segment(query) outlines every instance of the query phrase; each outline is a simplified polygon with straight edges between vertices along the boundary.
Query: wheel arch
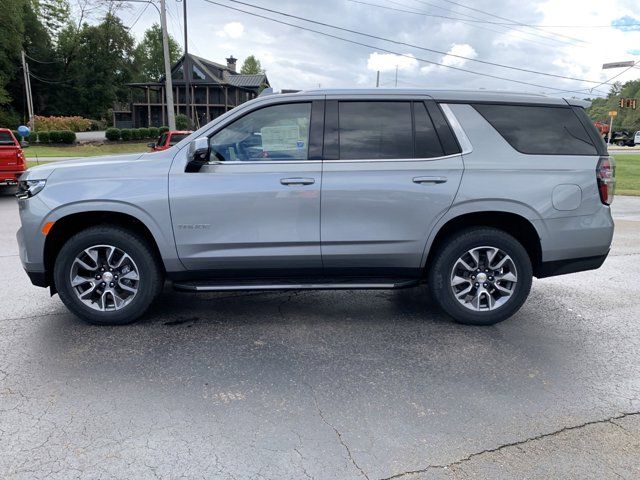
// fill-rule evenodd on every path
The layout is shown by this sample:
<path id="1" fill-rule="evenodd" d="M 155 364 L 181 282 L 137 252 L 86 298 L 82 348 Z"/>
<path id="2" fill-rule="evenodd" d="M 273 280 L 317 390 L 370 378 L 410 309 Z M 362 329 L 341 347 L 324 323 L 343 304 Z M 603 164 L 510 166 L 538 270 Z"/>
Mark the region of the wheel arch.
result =
<path id="1" fill-rule="evenodd" d="M 470 227 L 492 227 L 504 231 L 512 236 L 522 244 L 530 257 L 534 275 L 538 273 L 542 260 L 542 247 L 540 235 L 532 222 L 521 213 L 507 210 L 494 209 L 492 210 L 481 210 L 449 215 L 434 228 L 426 249 L 423 266 L 426 273 L 429 269 L 437 251 L 446 239 L 457 232 Z"/>
<path id="2" fill-rule="evenodd" d="M 66 241 L 78 232 L 97 225 L 113 225 L 125 228 L 134 232 L 143 238 L 151 247 L 164 273 L 166 273 L 166 265 L 157 238 L 147 224 L 135 216 L 124 212 L 108 210 L 87 210 L 67 214 L 57 219 L 49 231 L 45 240 L 43 256 L 46 277 L 53 293 L 56 291 L 53 279 L 53 267 L 58 254 Z"/>

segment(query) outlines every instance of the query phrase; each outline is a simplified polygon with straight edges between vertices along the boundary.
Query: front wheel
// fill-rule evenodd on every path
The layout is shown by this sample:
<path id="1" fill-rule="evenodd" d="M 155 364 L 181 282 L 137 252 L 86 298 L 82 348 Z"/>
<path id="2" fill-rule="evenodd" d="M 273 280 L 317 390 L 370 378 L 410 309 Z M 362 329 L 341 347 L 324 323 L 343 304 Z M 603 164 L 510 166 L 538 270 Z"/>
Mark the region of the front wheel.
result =
<path id="1" fill-rule="evenodd" d="M 132 322 L 141 316 L 160 292 L 163 284 L 161 271 L 158 260 L 145 240 L 129 230 L 115 226 L 104 225 L 89 228 L 76 234 L 67 241 L 57 256 L 54 267 L 54 279 L 60 298 L 70 311 L 88 322 L 101 325 L 120 325 Z"/>
<path id="2" fill-rule="evenodd" d="M 528 253 L 515 238 L 503 231 L 492 228 L 471 228 L 458 233 L 447 241 L 437 252 L 428 274 L 429 288 L 434 299 L 445 312 L 460 323 L 475 325 L 491 325 L 507 319 L 518 311 L 528 296 L 532 281 L 532 267 Z"/>

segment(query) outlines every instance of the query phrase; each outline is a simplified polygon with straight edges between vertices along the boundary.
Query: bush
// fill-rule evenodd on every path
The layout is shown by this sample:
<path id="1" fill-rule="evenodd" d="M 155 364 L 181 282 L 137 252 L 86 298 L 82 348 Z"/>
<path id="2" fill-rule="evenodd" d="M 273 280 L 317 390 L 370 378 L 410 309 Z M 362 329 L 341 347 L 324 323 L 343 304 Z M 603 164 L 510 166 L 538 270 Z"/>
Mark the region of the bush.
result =
<path id="1" fill-rule="evenodd" d="M 184 114 L 179 114 L 175 116 L 176 129 L 179 130 L 187 130 L 188 128 L 189 120 L 188 122 L 188 117 Z"/>
<path id="2" fill-rule="evenodd" d="M 161 134 L 169 131 L 170 130 L 168 126 L 162 126 L 160 127 L 159 128 L 159 134 Z"/>
<path id="3" fill-rule="evenodd" d="M 143 128 L 145 127 L 138 129 L 139 133 L 141 139 L 144 139 L 149 138 L 150 134 L 149 132 L 149 128 Z"/>
<path id="4" fill-rule="evenodd" d="M 120 139 L 121 134 L 121 130 L 117 128 L 108 128 L 105 133 L 105 135 L 106 139 L 112 141 L 116 141 Z"/>
<path id="5" fill-rule="evenodd" d="M 58 133 L 60 133 L 60 139 L 62 143 L 67 144 L 71 144 L 75 143 L 76 139 L 76 135 L 75 132 L 69 130 L 65 130 Z"/>
<path id="6" fill-rule="evenodd" d="M 16 140 L 20 141 L 21 139 L 21 137 L 18 131 L 16 130 L 12 130 L 12 132 L 13 134 L 16 139 Z"/>
<path id="7" fill-rule="evenodd" d="M 52 116 L 48 117 L 35 115 L 34 120 L 34 126 L 40 131 L 45 130 L 49 131 L 58 130 L 69 130 L 75 132 L 89 131 L 91 128 L 91 120 L 78 116 L 71 116 L 67 117 L 59 116 Z"/>
<path id="8" fill-rule="evenodd" d="M 53 131 L 49 131 L 49 139 L 51 143 L 61 143 L 62 141 L 61 132 L 56 130 L 51 130 Z"/>
<path id="9" fill-rule="evenodd" d="M 120 132 L 122 141 L 126 141 L 131 140 L 132 136 L 131 137 L 132 131 L 132 129 L 122 129 Z"/>
<path id="10" fill-rule="evenodd" d="M 140 138 L 140 134 L 139 129 L 134 128 L 132 129 L 131 130 L 131 139 L 134 140 L 139 140 Z"/>
<path id="11" fill-rule="evenodd" d="M 16 112 L 10 107 L 6 110 L 0 108 L 0 127 L 7 128 L 14 128 L 20 125 L 21 123 L 20 115 Z M 6 104 L 2 107 L 8 107 Z"/>
<path id="12" fill-rule="evenodd" d="M 105 130 L 106 126 L 106 122 L 103 120 L 89 120 L 90 122 L 90 128 L 89 126 L 90 131 L 96 131 Z"/>
<path id="13" fill-rule="evenodd" d="M 32 131 L 28 137 L 28 139 L 30 143 L 34 143 L 38 141 L 38 133 L 34 131 Z"/>
<path id="14" fill-rule="evenodd" d="M 50 139 L 50 135 L 48 131 L 41 131 L 36 135 L 38 135 L 38 139 L 40 143 L 49 143 Z"/>
<path id="15" fill-rule="evenodd" d="M 159 135 L 159 128 L 155 127 L 149 127 L 149 138 L 151 138 L 156 139 Z"/>

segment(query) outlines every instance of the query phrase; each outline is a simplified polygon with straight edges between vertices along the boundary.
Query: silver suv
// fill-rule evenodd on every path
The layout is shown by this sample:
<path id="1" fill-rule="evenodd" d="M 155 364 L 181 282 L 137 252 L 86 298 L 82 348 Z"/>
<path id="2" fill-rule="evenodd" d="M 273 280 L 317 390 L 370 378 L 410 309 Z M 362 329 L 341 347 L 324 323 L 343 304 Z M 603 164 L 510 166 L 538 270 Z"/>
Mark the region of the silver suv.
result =
<path id="1" fill-rule="evenodd" d="M 73 313 L 94 324 L 124 324 L 139 318 L 161 292 L 167 278 L 177 290 L 195 292 L 242 290 L 341 289 L 394 289 L 427 283 L 434 300 L 457 322 L 487 326 L 512 316 L 522 305 L 530 290 L 532 279 L 598 268 L 607 256 L 614 231 L 610 210 L 615 181 L 615 165 L 598 133 L 584 112 L 584 102 L 543 96 L 482 92 L 373 89 L 369 90 L 323 90 L 263 96 L 226 112 L 167 151 L 84 161 L 53 163 L 28 170 L 20 179 L 19 206 L 22 225 L 17 234 L 23 266 L 35 285 L 51 288 Z"/>

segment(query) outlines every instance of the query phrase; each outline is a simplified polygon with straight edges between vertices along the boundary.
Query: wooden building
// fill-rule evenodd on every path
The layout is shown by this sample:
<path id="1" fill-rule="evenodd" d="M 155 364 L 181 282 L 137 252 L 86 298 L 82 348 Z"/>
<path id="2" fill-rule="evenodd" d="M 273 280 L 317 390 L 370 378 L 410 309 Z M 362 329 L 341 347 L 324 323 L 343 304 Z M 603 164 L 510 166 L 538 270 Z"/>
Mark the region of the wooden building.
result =
<path id="1" fill-rule="evenodd" d="M 176 113 L 186 114 L 186 74 L 190 84 L 190 103 L 195 128 L 203 125 L 232 108 L 256 97 L 263 88 L 270 86 L 266 74 L 248 75 L 236 73 L 236 59 L 232 56 L 228 58 L 226 66 L 202 58 L 189 53 L 186 59 L 184 55 L 172 68 L 172 78 Z M 114 125 L 119 128 L 135 128 L 167 125 L 167 114 L 164 76 L 158 82 L 130 83 L 131 95 L 129 104 L 120 104 L 114 105 L 113 119 Z"/>

